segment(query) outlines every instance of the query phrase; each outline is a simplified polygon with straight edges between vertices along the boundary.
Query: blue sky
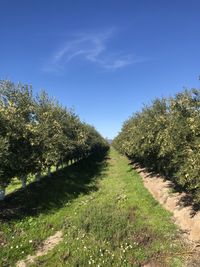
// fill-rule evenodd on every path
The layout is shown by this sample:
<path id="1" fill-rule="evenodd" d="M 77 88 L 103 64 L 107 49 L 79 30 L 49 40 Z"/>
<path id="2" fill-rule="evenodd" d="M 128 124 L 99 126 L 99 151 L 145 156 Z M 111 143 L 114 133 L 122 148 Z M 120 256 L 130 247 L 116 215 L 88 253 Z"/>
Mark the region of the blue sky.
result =
<path id="1" fill-rule="evenodd" d="M 35 93 L 42 89 L 46 89 L 51 96 L 55 96 L 62 104 L 75 109 L 81 119 L 93 125 L 106 137 L 113 138 L 119 131 L 123 122 L 134 112 L 140 110 L 144 103 L 148 103 L 155 97 L 172 95 L 186 87 L 199 87 L 200 63 L 200 0 L 194 0 L 81 0 L 0 0 L 0 79 L 9 79 L 15 82 L 21 81 L 23 83 L 32 84 Z"/>

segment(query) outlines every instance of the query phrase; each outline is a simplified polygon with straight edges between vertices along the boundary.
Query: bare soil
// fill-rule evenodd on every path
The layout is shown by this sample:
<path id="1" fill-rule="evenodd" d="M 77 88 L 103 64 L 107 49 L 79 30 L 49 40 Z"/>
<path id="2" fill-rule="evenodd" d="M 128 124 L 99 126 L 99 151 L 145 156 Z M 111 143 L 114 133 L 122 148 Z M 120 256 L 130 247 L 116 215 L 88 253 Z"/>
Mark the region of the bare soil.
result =
<path id="1" fill-rule="evenodd" d="M 27 256 L 27 258 L 23 260 L 17 262 L 16 266 L 19 267 L 24 267 L 28 266 L 28 264 L 32 263 L 40 256 L 42 256 L 46 254 L 51 250 L 61 241 L 62 241 L 62 233 L 63 232 L 59 231 L 54 234 L 54 235 L 49 237 L 49 238 L 45 240 L 43 244 L 38 250 L 35 254 L 36 255 L 31 255 Z"/>
<path id="2" fill-rule="evenodd" d="M 200 211 L 195 212 L 192 205 L 186 204 L 185 199 L 187 199 L 187 194 L 183 192 L 174 192 L 174 184 L 170 181 L 166 180 L 165 178 L 158 175 L 148 172 L 145 168 L 141 168 L 138 164 L 133 164 L 134 169 L 140 174 L 143 180 L 144 185 L 158 202 L 165 208 L 173 214 L 173 218 L 175 225 L 176 223 L 182 232 L 182 235 L 190 248 L 190 252 L 188 253 L 186 266 L 191 267 L 200 267 Z M 143 267 L 153 267 L 156 265 L 148 264 Z"/>

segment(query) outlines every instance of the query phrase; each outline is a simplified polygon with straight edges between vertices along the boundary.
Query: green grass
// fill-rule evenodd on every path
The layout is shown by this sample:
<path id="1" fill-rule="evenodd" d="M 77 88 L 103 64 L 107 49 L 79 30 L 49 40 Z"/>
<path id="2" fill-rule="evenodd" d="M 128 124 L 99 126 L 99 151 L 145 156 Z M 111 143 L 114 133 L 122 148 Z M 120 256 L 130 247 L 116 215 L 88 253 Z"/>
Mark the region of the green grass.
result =
<path id="1" fill-rule="evenodd" d="M 29 254 L 33 254 L 42 241 L 59 230 L 63 231 L 63 241 L 45 256 L 39 258 L 34 266 L 46 266 L 50 267 L 69 266 L 75 267 L 100 266 L 110 267 L 133 266 L 138 267 L 149 262 L 153 262 L 160 266 L 182 266 L 181 251 L 183 249 L 178 238 L 177 229 L 171 221 L 171 215 L 157 203 L 143 186 L 140 176 L 132 170 L 131 166 L 126 158 L 118 154 L 115 150 L 111 149 L 106 159 L 95 159 L 91 157 L 53 174 L 52 178 L 44 178 L 39 184 L 34 183 L 29 185 L 25 192 L 17 192 L 7 198 L 5 202 L 0 204 L 0 219 L 2 220 L 0 228 L 0 240 L 3 244 L 0 251 L 0 266 L 14 266 L 15 262 Z"/>

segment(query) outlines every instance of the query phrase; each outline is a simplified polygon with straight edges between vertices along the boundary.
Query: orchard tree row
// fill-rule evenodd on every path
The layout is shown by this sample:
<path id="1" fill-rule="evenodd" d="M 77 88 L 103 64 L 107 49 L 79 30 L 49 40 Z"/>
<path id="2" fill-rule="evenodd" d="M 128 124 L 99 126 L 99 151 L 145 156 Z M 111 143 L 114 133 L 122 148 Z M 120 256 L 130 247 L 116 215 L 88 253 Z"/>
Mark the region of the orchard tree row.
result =
<path id="1" fill-rule="evenodd" d="M 50 176 L 51 167 L 54 166 L 58 169 L 60 165 L 67 164 L 71 161 L 76 161 L 86 157 L 92 153 L 100 153 L 108 149 L 108 144 L 93 127 L 85 123 L 81 122 L 79 118 L 74 112 L 63 107 L 56 101 L 48 97 L 47 93 L 43 91 L 40 95 L 33 97 L 31 86 L 19 84 L 17 85 L 9 81 L 1 81 L 0 84 L 0 199 L 5 198 L 5 189 L 15 176 L 22 181 L 22 187 L 26 187 L 27 175 L 34 174 L 36 180 L 40 180 L 41 174 L 44 170 L 48 170 Z"/>
<path id="2" fill-rule="evenodd" d="M 139 162 L 145 166 L 153 170 L 161 173 L 183 188 L 188 192 L 191 193 L 197 203 L 200 203 L 200 90 L 196 89 L 192 89 L 179 93 L 174 97 L 168 98 L 156 99 L 151 105 L 143 107 L 142 111 L 135 114 L 125 122 L 120 133 L 115 139 L 113 143 L 114 147 L 130 158 Z"/>

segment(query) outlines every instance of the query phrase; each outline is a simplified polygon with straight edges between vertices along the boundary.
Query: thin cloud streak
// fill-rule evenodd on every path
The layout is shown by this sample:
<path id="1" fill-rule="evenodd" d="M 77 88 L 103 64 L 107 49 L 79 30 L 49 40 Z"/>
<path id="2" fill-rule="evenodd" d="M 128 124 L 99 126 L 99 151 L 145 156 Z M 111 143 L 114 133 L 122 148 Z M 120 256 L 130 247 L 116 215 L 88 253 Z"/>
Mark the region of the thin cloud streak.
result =
<path id="1" fill-rule="evenodd" d="M 81 59 L 91 63 L 95 64 L 105 70 L 115 70 L 123 68 L 133 64 L 138 63 L 145 60 L 141 58 L 134 58 L 132 54 L 127 55 L 122 53 L 120 54 L 118 53 L 113 55 L 109 51 L 108 41 L 111 40 L 115 33 L 115 29 L 110 29 L 102 33 L 88 34 L 81 34 L 73 35 L 70 41 L 68 41 L 59 49 L 52 55 L 48 63 L 43 69 L 43 71 L 50 72 L 59 72 L 64 69 L 75 59 Z"/>

